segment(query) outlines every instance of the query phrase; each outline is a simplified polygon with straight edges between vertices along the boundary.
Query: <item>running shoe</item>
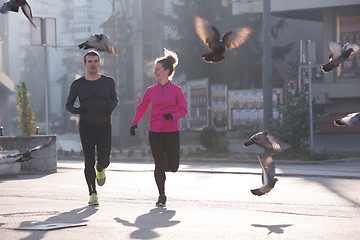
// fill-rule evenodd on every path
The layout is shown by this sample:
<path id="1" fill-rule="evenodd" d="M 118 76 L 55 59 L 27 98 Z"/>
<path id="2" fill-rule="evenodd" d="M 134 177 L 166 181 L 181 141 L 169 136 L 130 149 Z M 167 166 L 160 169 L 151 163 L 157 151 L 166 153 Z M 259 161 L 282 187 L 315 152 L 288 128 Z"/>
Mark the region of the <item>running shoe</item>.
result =
<path id="1" fill-rule="evenodd" d="M 156 201 L 156 206 L 159 207 L 164 207 L 166 206 L 166 202 L 167 198 L 165 195 L 166 194 L 161 194 L 159 197 L 157 203 Z"/>
<path id="2" fill-rule="evenodd" d="M 92 193 L 90 196 L 90 198 L 88 204 L 91 205 L 99 205 L 98 200 L 98 195 L 96 193 Z"/>
<path id="3" fill-rule="evenodd" d="M 95 166 L 95 167 L 97 175 L 96 176 L 97 183 L 99 186 L 103 186 L 106 180 L 105 169 L 103 169 L 100 173 L 97 169 L 97 162 Z"/>

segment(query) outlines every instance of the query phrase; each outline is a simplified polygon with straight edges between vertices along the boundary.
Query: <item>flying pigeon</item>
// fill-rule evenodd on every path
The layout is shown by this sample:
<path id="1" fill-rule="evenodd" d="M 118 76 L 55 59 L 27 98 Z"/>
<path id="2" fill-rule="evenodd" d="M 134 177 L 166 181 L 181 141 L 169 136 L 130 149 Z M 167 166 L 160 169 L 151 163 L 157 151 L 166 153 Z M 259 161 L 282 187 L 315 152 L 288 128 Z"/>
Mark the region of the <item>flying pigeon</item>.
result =
<path id="1" fill-rule="evenodd" d="M 359 123 L 360 117 L 360 112 L 356 112 L 354 113 L 350 113 L 344 117 L 340 118 L 335 120 L 334 123 L 337 126 L 347 126 L 352 127 L 356 124 Z"/>
<path id="2" fill-rule="evenodd" d="M 269 130 L 265 130 L 257 133 L 253 135 L 243 144 L 245 148 L 253 144 L 255 144 L 266 149 L 271 150 L 281 150 L 281 148 L 279 144 L 274 138 L 273 136 L 269 134 Z"/>
<path id="3" fill-rule="evenodd" d="M 3 4 L 3 5 L 0 9 L 0 13 L 6 13 L 9 11 L 18 12 L 19 8 L 20 7 L 25 16 L 29 19 L 30 23 L 36 28 L 38 28 L 32 19 L 32 13 L 30 5 L 25 1 L 27 0 L 11 0 L 7 2 Z"/>
<path id="4" fill-rule="evenodd" d="M 101 34 L 92 34 L 88 39 L 88 40 L 78 45 L 79 49 L 94 49 L 98 51 L 105 51 L 111 54 L 117 55 L 116 54 L 117 50 L 116 49 L 111 43 L 109 38 L 107 35 Z"/>
<path id="5" fill-rule="evenodd" d="M 216 28 L 208 21 L 196 14 L 195 14 L 193 18 L 196 32 L 201 40 L 206 44 L 211 52 L 206 54 L 202 55 L 204 61 L 212 63 L 219 62 L 225 59 L 224 54 L 226 49 L 230 49 L 238 47 L 244 43 L 248 38 L 252 32 L 252 28 L 248 26 L 232 29 L 227 32 L 223 35 L 222 39 L 220 39 L 220 34 L 217 28 Z"/>
<path id="6" fill-rule="evenodd" d="M 266 194 L 272 189 L 274 188 L 275 184 L 278 180 L 275 176 L 275 165 L 273 160 L 271 156 L 269 154 L 264 161 L 263 165 L 258 155 L 258 159 L 259 163 L 262 169 L 262 181 L 263 185 L 260 188 L 251 190 L 252 194 L 259 196 Z"/>
<path id="7" fill-rule="evenodd" d="M 356 55 L 360 50 L 360 49 L 359 45 L 350 43 L 346 43 L 342 48 L 339 43 L 330 41 L 328 45 L 330 53 L 329 60 L 331 60 L 327 63 L 322 65 L 321 68 L 323 72 L 328 72 L 335 68 L 336 68 L 345 61 L 350 59 Z"/>
<path id="8" fill-rule="evenodd" d="M 0 158 L 19 158 L 14 162 L 26 162 L 31 160 L 32 158 L 33 160 L 33 156 L 31 156 L 31 153 L 38 150 L 48 147 L 54 140 L 54 138 L 48 138 L 50 139 L 46 142 L 31 149 L 27 149 L 25 152 L 21 153 L 6 155 L 0 155 Z"/>

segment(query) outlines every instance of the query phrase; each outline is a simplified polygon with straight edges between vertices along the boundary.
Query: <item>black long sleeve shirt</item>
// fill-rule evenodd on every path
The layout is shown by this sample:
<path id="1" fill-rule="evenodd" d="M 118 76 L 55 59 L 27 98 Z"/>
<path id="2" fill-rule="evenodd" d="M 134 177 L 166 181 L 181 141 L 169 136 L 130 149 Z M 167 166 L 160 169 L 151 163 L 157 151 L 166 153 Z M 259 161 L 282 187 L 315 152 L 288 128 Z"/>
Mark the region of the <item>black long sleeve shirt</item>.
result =
<path id="1" fill-rule="evenodd" d="M 70 112 L 74 114 L 79 114 L 79 109 L 73 105 L 78 97 L 79 99 L 81 109 L 85 109 L 84 113 L 80 114 L 80 123 L 101 124 L 110 124 L 111 112 L 117 107 L 118 101 L 114 80 L 110 77 L 103 75 L 99 79 L 91 81 L 84 78 L 86 77 L 81 77 L 73 82 L 70 88 L 69 96 L 68 96 L 66 104 L 66 109 Z"/>

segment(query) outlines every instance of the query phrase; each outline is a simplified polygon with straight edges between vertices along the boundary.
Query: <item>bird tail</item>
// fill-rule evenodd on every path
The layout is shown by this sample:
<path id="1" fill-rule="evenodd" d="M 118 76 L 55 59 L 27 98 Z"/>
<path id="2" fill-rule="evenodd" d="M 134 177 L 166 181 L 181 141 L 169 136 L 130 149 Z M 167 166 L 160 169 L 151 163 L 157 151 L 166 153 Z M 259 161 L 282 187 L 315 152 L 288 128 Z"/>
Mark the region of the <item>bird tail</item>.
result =
<path id="1" fill-rule="evenodd" d="M 251 191 L 253 195 L 255 195 L 260 196 L 265 194 L 261 192 L 260 189 L 251 189 L 253 190 L 249 190 Z"/>
<path id="2" fill-rule="evenodd" d="M 336 67 L 338 66 L 331 62 L 328 63 L 321 66 L 321 70 L 324 72 L 329 72 Z"/>
<path id="3" fill-rule="evenodd" d="M 203 60 L 207 62 L 212 63 L 219 62 L 225 59 L 227 59 L 222 55 L 216 55 L 211 52 L 203 55 L 202 56 Z"/>

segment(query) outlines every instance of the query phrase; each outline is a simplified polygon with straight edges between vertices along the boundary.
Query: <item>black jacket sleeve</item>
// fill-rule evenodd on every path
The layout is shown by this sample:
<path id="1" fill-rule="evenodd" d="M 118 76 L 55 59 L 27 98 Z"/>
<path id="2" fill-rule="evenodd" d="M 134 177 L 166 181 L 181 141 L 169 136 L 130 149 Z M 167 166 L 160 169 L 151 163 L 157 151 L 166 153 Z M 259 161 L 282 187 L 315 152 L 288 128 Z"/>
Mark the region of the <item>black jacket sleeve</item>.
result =
<path id="1" fill-rule="evenodd" d="M 118 99 L 116 90 L 115 83 L 114 79 L 110 78 L 109 77 L 110 91 L 110 106 L 112 110 L 114 110 L 118 104 Z"/>
<path id="2" fill-rule="evenodd" d="M 78 96 L 79 80 L 77 80 L 73 82 L 70 88 L 70 91 L 67 100 L 66 105 L 66 109 L 71 113 L 75 114 L 79 114 L 79 108 L 74 107 L 74 102 L 75 104 L 76 99 Z"/>

